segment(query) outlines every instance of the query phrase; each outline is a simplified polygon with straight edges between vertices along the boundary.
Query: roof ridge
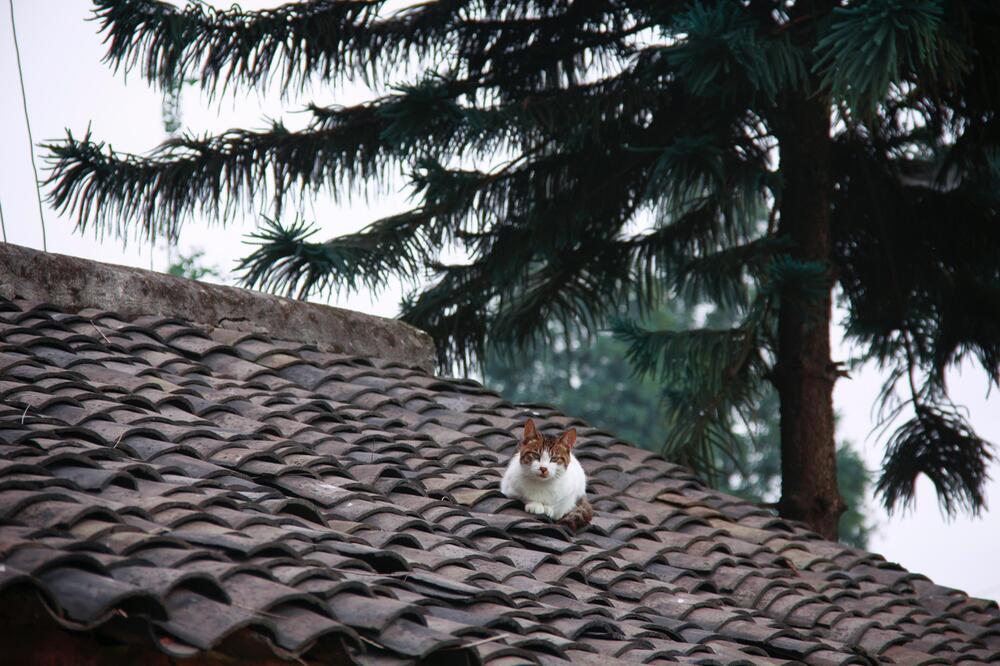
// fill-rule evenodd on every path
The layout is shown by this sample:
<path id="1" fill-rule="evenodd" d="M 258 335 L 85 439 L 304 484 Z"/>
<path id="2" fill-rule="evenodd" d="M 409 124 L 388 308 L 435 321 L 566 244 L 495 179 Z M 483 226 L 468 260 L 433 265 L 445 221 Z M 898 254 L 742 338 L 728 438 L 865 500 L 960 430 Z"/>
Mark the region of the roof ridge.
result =
<path id="1" fill-rule="evenodd" d="M 147 270 L 40 251 L 9 243 L 0 244 L 0 295 L 12 300 L 16 296 L 29 300 L 42 301 L 72 311 L 94 308 L 106 310 L 131 318 L 143 315 L 155 315 L 180 317 L 203 326 L 264 333 L 274 338 L 315 344 L 323 350 L 380 358 L 432 371 L 434 366 L 434 346 L 429 334 L 403 322 L 324 305 L 294 300 L 240 288 L 210 284 Z"/>

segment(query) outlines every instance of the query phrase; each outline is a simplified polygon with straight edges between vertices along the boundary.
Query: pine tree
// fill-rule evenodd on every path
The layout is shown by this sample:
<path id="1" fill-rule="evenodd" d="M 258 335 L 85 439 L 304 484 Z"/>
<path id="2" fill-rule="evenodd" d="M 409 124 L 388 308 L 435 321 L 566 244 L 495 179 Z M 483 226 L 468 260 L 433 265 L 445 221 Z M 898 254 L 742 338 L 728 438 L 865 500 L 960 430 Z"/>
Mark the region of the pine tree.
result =
<path id="1" fill-rule="evenodd" d="M 626 319 L 616 323 L 638 369 L 658 376 L 671 391 L 672 438 L 695 449 L 724 446 L 734 420 L 752 409 L 769 381 L 781 400 L 782 513 L 834 538 L 843 504 L 837 489 L 832 389 L 845 368 L 831 360 L 829 336 L 834 289 L 848 312 L 846 331 L 887 374 L 883 419 L 892 428 L 879 488 L 889 508 L 912 502 L 915 477 L 929 475 L 945 511 L 981 510 L 990 449 L 947 398 L 945 369 L 969 358 L 1000 384 L 999 154 L 1000 8 L 991 0 L 797 0 L 439 0 L 390 12 L 380 0 L 299 2 L 259 12 L 142 0 L 94 0 L 112 66 L 136 70 L 163 89 L 194 77 L 208 93 L 277 86 L 290 97 L 310 82 L 366 81 L 374 99 L 351 107 L 310 105 L 308 127 L 292 131 L 277 120 L 263 130 L 172 138 L 145 155 L 121 154 L 86 135 L 51 144 L 50 201 L 77 216 L 79 228 L 124 234 L 168 235 L 196 213 L 226 221 L 239 211 L 268 206 L 271 220 L 256 233 L 257 248 L 242 262 L 246 284 L 302 297 L 334 290 L 381 286 L 398 276 L 416 283 L 401 317 L 433 334 L 443 368 L 476 364 L 489 346 L 521 346 L 546 335 L 550 321 L 595 330 L 635 300 L 651 308 L 666 292 L 740 312 L 737 324 L 725 329 L 649 331 Z M 328 191 L 344 197 L 404 177 L 416 201 L 411 211 L 373 222 L 364 231 L 321 241 L 307 223 L 287 218 L 288 203 Z M 444 265 L 441 249 L 458 247 L 468 260 Z"/>

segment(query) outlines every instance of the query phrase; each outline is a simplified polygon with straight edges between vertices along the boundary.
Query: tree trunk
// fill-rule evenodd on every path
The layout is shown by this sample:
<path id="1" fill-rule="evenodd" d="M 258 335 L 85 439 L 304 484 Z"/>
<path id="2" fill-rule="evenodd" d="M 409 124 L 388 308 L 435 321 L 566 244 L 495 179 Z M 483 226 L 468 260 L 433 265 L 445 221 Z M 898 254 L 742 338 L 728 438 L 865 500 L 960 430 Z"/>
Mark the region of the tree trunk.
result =
<path id="1" fill-rule="evenodd" d="M 846 507 L 838 491 L 832 393 L 837 374 L 830 357 L 831 281 L 820 302 L 803 303 L 782 296 L 779 308 L 777 360 L 773 378 L 780 400 L 782 488 L 779 510 L 783 517 L 804 522 L 825 538 L 837 539 L 839 517 Z M 831 166 L 830 116 L 828 102 L 820 98 L 786 100 L 775 120 L 775 131 L 779 139 L 780 167 L 783 178 L 778 233 L 794 242 L 790 252 L 794 259 L 831 264 L 830 204 L 832 183 Z"/>

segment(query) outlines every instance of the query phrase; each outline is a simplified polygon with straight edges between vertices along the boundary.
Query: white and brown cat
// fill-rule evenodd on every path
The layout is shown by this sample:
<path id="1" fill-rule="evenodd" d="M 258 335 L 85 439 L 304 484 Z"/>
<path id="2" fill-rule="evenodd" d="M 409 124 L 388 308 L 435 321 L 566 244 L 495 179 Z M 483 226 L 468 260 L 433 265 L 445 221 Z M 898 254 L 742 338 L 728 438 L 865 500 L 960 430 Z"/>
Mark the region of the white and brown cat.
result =
<path id="1" fill-rule="evenodd" d="M 582 467 L 571 451 L 576 441 L 576 429 L 570 428 L 557 437 L 540 434 L 530 418 L 525 424 L 523 436 L 518 448 L 508 465 L 501 482 L 501 491 L 505 496 L 523 501 L 527 512 L 545 515 L 576 530 L 582 528 L 592 520 L 593 509 L 586 498 L 586 476 Z"/>

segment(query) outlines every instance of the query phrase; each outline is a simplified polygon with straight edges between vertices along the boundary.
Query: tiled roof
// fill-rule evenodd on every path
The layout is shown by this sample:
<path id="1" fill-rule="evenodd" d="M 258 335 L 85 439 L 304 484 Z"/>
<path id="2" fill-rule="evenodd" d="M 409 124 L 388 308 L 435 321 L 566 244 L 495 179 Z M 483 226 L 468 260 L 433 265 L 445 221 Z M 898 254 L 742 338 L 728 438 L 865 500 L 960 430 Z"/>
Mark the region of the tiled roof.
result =
<path id="1" fill-rule="evenodd" d="M 1000 616 L 996 604 L 945 588 L 870 553 L 829 542 L 754 505 L 704 487 L 682 468 L 547 407 L 514 405 L 473 381 L 440 378 L 399 361 L 322 351 L 317 345 L 159 315 L 122 316 L 106 308 L 75 311 L 14 297 L 0 300 L 0 607 L 36 598 L 65 633 L 98 637 L 101 646 L 153 646 L 174 657 L 215 654 L 321 663 L 623 664 L 628 663 L 749 664 L 928 664 L 1000 662 Z M 577 454 L 588 473 L 595 518 L 589 529 L 574 535 L 498 493 L 499 476 L 528 415 L 544 429 L 578 428 Z"/>

